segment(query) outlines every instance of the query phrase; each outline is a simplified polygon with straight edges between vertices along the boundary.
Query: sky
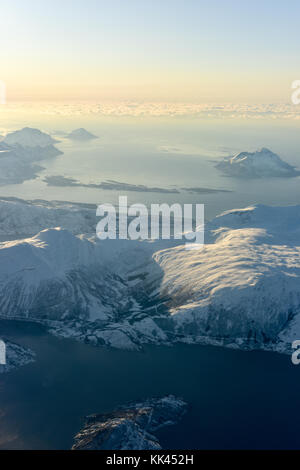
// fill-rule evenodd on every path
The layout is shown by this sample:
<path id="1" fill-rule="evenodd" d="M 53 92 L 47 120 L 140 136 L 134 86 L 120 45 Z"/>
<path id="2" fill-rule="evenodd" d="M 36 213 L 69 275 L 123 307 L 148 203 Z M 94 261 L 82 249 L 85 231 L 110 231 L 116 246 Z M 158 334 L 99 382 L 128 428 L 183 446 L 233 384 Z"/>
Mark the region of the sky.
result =
<path id="1" fill-rule="evenodd" d="M 299 24 L 300 4 L 297 0 L 86 0 L 0 0 L 0 79 L 6 83 L 8 100 L 74 101 L 121 100 L 152 102 L 160 101 L 167 102 L 212 103 L 226 102 L 239 103 L 273 103 L 290 101 L 291 83 L 300 77 L 300 31 Z"/>

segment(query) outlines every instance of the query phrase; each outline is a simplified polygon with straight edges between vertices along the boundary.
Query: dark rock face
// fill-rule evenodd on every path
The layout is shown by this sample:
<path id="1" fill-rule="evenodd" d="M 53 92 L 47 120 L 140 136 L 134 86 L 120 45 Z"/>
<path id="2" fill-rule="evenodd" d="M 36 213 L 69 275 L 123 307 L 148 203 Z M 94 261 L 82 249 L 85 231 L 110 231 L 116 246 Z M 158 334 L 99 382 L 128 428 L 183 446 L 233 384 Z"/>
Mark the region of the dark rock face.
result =
<path id="1" fill-rule="evenodd" d="M 161 449 L 159 441 L 152 433 L 161 427 L 169 425 L 176 424 L 182 417 L 186 410 L 187 406 L 185 402 L 171 395 L 158 399 L 149 399 L 143 402 L 130 404 L 108 414 L 93 415 L 86 418 L 83 428 L 75 437 L 75 442 L 72 448 L 74 450 L 138 450 Z"/>

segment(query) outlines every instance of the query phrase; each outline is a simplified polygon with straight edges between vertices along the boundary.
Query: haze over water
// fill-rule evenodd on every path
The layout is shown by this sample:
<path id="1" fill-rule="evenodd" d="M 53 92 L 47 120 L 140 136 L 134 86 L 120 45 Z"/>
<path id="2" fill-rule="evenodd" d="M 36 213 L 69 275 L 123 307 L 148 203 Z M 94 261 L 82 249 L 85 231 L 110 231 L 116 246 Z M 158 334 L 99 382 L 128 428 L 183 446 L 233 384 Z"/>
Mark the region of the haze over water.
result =
<path id="1" fill-rule="evenodd" d="M 98 204 L 105 202 L 117 204 L 119 195 L 127 194 L 129 203 L 138 202 L 149 204 L 162 202 L 205 203 L 206 217 L 210 218 L 224 210 L 260 203 L 275 205 L 297 204 L 300 199 L 299 177 L 286 179 L 282 178 L 241 180 L 224 176 L 215 167 L 215 162 L 226 156 L 233 155 L 242 151 L 253 151 L 261 147 L 268 147 L 290 164 L 300 167 L 299 139 L 299 127 L 298 120 L 287 121 L 278 119 L 241 119 L 207 118 L 184 116 L 175 117 L 133 116 L 73 115 L 61 116 L 58 111 L 54 116 L 29 109 L 20 113 L 6 113 L 3 106 L 0 110 L 4 132 L 27 126 L 40 128 L 50 133 L 62 142 L 56 146 L 65 153 L 55 158 L 40 163 L 45 169 L 41 171 L 36 179 L 26 181 L 22 184 L 4 186 L 0 187 L 0 195 L 32 199 L 61 200 Z M 57 187 L 49 186 L 43 181 L 46 176 L 58 176 L 71 177 L 83 184 L 98 183 L 109 180 L 137 185 L 181 191 L 178 193 L 123 191 L 76 187 Z M 100 138 L 88 142 L 69 141 L 63 134 L 82 126 Z M 181 188 L 204 188 L 229 191 L 211 193 L 182 191 Z M 62 109 L 62 104 L 57 104 L 57 111 Z"/>

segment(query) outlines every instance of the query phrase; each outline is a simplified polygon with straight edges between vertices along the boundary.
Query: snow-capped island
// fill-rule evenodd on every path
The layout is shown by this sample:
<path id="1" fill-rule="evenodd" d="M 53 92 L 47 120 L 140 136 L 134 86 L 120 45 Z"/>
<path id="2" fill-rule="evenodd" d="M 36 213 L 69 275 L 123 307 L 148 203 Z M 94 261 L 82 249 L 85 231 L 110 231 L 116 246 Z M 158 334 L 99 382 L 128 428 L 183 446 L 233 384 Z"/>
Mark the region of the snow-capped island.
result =
<path id="1" fill-rule="evenodd" d="M 276 177 L 294 177 L 300 175 L 300 171 L 282 160 L 277 154 L 266 148 L 263 148 L 254 152 L 242 152 L 232 157 L 228 157 L 217 163 L 215 167 L 222 171 L 225 175 L 234 177 L 247 178 Z"/>
<path id="2" fill-rule="evenodd" d="M 83 141 L 87 141 L 97 139 L 98 137 L 89 132 L 85 129 L 84 128 L 74 129 L 71 133 L 70 132 L 67 136 L 68 139 L 72 140 Z"/>
<path id="3" fill-rule="evenodd" d="M 83 428 L 75 437 L 75 442 L 72 448 L 74 450 L 156 450 L 163 448 L 153 433 L 157 430 L 165 426 L 174 425 L 180 420 L 186 411 L 187 407 L 186 403 L 180 399 L 170 395 L 165 397 L 157 399 L 149 399 L 142 402 L 132 403 L 117 410 L 106 414 L 92 415 L 87 417 Z"/>
<path id="4" fill-rule="evenodd" d="M 56 148 L 54 144 L 58 142 L 49 135 L 37 129 L 27 127 L 7 134 L 0 142 L 0 185 L 17 184 L 29 179 L 34 179 L 43 168 L 35 163 L 39 161 L 55 157 L 62 154 L 60 150 Z"/>
<path id="5" fill-rule="evenodd" d="M 21 159 L 29 161 L 37 161 L 55 157 L 63 153 L 53 145 L 60 142 L 54 139 L 48 134 L 37 129 L 26 127 L 24 128 L 7 134 L 1 143 L 6 145 L 16 153 Z"/>
<path id="6" fill-rule="evenodd" d="M 23 147 L 32 147 L 30 148 L 39 147 L 46 147 L 54 144 L 60 142 L 53 138 L 48 134 L 38 129 L 28 127 L 24 127 L 26 128 L 9 133 L 5 136 L 4 141 L 7 145 L 15 145 L 17 144 Z"/>

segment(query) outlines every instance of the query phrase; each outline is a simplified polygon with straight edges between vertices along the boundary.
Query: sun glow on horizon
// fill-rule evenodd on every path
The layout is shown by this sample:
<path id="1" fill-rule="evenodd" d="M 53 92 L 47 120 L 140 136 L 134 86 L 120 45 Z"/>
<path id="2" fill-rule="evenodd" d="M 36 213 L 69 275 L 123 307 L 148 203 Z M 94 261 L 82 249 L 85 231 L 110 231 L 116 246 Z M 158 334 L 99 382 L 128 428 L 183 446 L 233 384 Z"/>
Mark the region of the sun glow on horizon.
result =
<path id="1" fill-rule="evenodd" d="M 1 3 L 1 15 L 3 19 L 0 30 L 1 52 L 0 79 L 6 82 L 8 100 L 53 101 L 108 100 L 128 100 L 209 103 L 223 102 L 242 103 L 262 103 L 285 102 L 289 100 L 291 82 L 298 78 L 298 47 L 300 36 L 297 19 L 300 7 L 296 0 L 292 0 L 288 6 L 266 0 L 262 3 L 257 0 L 245 3 L 237 0 L 219 1 L 190 0 L 188 4 L 182 0 L 149 1 L 95 0 L 67 0 L 48 3 L 35 0 L 16 0 L 12 3 L 5 0 Z"/>

